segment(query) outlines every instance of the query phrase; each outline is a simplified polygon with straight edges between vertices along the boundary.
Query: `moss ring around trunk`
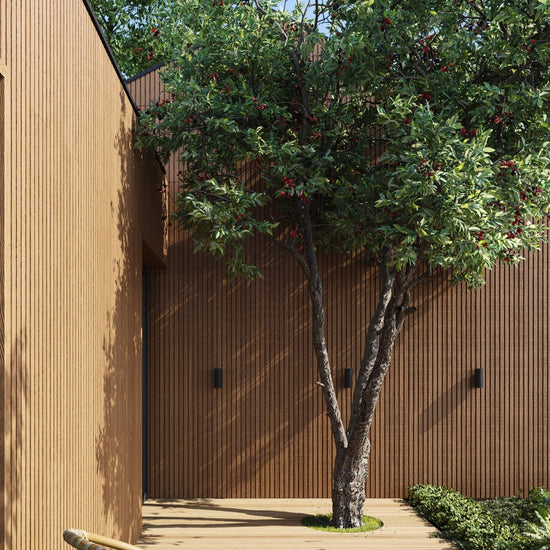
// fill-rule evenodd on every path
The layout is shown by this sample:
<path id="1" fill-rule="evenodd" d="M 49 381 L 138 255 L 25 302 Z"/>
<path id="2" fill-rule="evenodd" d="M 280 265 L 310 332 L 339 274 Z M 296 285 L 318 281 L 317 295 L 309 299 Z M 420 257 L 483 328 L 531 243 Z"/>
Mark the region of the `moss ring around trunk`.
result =
<path id="1" fill-rule="evenodd" d="M 301 523 L 305 526 L 314 529 L 328 532 L 341 533 L 355 533 L 373 531 L 382 527 L 383 526 L 383 522 L 376 518 L 369 516 L 362 516 L 362 524 L 360 527 L 344 528 L 337 528 L 332 525 L 332 514 L 318 514 L 313 516 L 308 516 L 303 519 Z"/>

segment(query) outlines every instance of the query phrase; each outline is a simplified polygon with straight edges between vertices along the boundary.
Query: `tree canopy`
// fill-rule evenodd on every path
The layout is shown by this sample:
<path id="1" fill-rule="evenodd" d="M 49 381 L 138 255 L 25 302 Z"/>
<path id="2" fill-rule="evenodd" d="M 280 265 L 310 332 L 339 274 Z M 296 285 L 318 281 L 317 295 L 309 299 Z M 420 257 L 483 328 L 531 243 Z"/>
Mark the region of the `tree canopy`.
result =
<path id="1" fill-rule="evenodd" d="M 171 0 L 90 0 L 93 10 L 118 64 L 123 74 L 127 77 L 131 77 L 147 69 L 156 64 L 164 62 L 166 53 L 164 44 L 159 28 L 161 24 L 160 14 L 169 7 Z"/>
<path id="2" fill-rule="evenodd" d="M 499 262 L 518 264 L 525 249 L 538 248 L 543 237 L 550 192 L 548 103 L 550 55 L 550 6 L 548 0 L 458 0 L 447 2 L 428 0 L 336 0 L 300 5 L 288 12 L 272 1 L 189 0 L 173 3 L 161 29 L 171 58 L 162 74 L 167 93 L 141 115 L 138 144 L 156 149 L 164 159 L 175 153 L 184 161 L 176 217 L 183 226 L 194 228 L 198 248 L 229 257 L 229 273 L 253 277 L 258 270 L 245 259 L 241 241 L 255 234 L 272 235 L 303 267 L 312 304 L 313 347 L 337 453 L 333 497 L 334 523 L 339 526 L 353 526 L 360 522 L 370 446 L 368 436 L 381 386 L 388 369 L 396 336 L 410 312 L 411 289 L 430 268 L 448 270 L 454 282 L 464 281 L 474 288 L 483 282 L 485 270 Z M 358 369 L 349 423 L 344 427 L 334 388 L 325 336 L 323 292 L 316 256 L 321 248 L 346 253 L 359 250 L 379 270 L 381 285 L 379 301 L 365 334 L 364 354 Z"/>
<path id="3" fill-rule="evenodd" d="M 253 231 L 271 231 L 278 220 L 255 218 L 253 206 L 277 201 L 285 214 L 303 202 L 311 211 L 316 244 L 345 251 L 366 247 L 375 258 L 390 246 L 395 267 L 425 259 L 431 264 L 452 269 L 454 279 L 477 285 L 495 261 L 517 262 L 524 247 L 536 247 L 540 241 L 540 227 L 535 223 L 547 210 L 548 159 L 547 82 L 548 78 L 547 7 L 544 2 L 450 2 L 442 6 L 441 2 L 338 2 L 323 7 L 317 20 L 331 18 L 327 33 L 317 29 L 315 20 L 303 18 L 300 8 L 291 13 L 281 11 L 275 3 L 256 4 L 192 1 L 172 7 L 169 37 L 173 60 L 163 76 L 169 94 L 173 94 L 143 117 L 144 143 L 152 144 L 166 156 L 181 149 L 186 166 L 183 182 L 186 193 L 180 201 L 180 219 L 197 226 L 204 247 L 221 253 Z M 266 186 L 252 190 L 237 175 L 242 162 L 257 163 Z M 296 245 L 291 230 L 289 244 Z"/>

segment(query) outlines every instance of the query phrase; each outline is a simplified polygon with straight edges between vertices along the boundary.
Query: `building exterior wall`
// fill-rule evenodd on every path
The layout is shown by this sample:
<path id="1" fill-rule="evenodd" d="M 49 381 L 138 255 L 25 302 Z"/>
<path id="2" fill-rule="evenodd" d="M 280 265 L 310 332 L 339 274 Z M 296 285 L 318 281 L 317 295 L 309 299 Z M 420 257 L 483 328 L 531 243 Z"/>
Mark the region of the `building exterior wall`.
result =
<path id="1" fill-rule="evenodd" d="M 193 254 L 192 236 L 173 225 L 169 233 L 168 270 L 155 272 L 151 279 L 150 398 L 149 484 L 151 497 L 330 497 L 333 450 L 328 421 L 317 380 L 310 336 L 309 303 L 303 277 L 295 263 L 271 242 L 258 240 L 248 250 L 266 278 L 250 285 L 224 283 L 222 264 L 203 254 Z M 412 301 L 418 310 L 406 320 L 380 401 L 373 430 L 368 497 L 404 497 L 410 484 L 429 483 L 453 487 L 476 498 L 510 494 L 536 486 L 550 486 L 550 444 L 548 433 L 550 380 L 547 375 L 549 350 L 549 250 L 546 246 L 516 269 L 502 266 L 488 274 L 486 287 L 472 292 L 461 286 L 451 289 L 444 274 L 419 285 Z M 357 369 L 362 349 L 362 340 L 376 294 L 376 276 L 357 257 L 341 263 L 332 258 L 322 258 L 328 317 L 328 336 L 337 388 L 346 415 L 352 391 L 343 387 L 344 367 Z M 160 94 L 158 69 L 128 83 L 137 103 L 144 108 Z M 177 190 L 177 162 L 168 164 L 169 195 L 172 200 Z M 474 369 L 484 368 L 485 388 L 474 389 Z M 214 389 L 212 370 L 223 368 L 223 388 Z"/>
<path id="2" fill-rule="evenodd" d="M 65 548 L 61 534 L 67 527 L 77 527 L 131 541 L 139 537 L 141 526 L 141 287 L 143 248 L 148 250 L 150 258 L 163 256 L 161 205 L 157 190 L 164 175 L 154 158 L 144 158 L 132 148 L 132 129 L 136 113 L 82 0 L 11 0 L 0 2 L 0 71 L 4 83 L 0 123 L 5 129 L 0 184 L 0 298 L 0 397 L 3 415 L 0 419 L 0 547 L 10 550 L 35 548 Z"/>

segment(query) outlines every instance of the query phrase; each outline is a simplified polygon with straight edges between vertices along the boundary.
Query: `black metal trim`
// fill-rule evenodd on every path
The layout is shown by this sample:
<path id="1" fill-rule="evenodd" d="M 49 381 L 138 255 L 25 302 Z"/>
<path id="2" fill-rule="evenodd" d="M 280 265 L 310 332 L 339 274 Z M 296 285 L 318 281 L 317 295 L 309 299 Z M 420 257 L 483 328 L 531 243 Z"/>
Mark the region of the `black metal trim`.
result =
<path id="1" fill-rule="evenodd" d="M 139 73 L 132 77 L 125 80 L 126 84 L 130 83 L 156 70 L 164 66 L 166 64 L 163 62 L 159 62 L 153 66 Z"/>
<path id="2" fill-rule="evenodd" d="M 148 428 L 148 410 L 149 406 L 148 399 L 148 338 L 149 334 L 148 317 L 148 283 L 149 275 L 147 267 L 143 266 L 142 273 L 142 497 L 144 502 L 148 496 L 148 445 L 149 441 Z"/>
<path id="3" fill-rule="evenodd" d="M 137 115 L 138 112 L 138 108 L 126 85 L 125 79 L 116 61 L 112 51 L 105 37 L 91 5 L 89 0 L 83 0 L 84 5 L 89 15 L 100 38 L 112 64 L 127 95 Z"/>
<path id="4" fill-rule="evenodd" d="M 116 61 L 113 53 L 105 37 L 91 5 L 88 0 L 83 0 L 84 5 L 90 17 L 106 51 L 115 71 L 137 117 L 139 114 L 139 110 L 137 105 L 126 84 L 126 81 Z M 157 152 L 155 152 L 155 156 L 163 173 L 166 174 L 166 170 Z"/>

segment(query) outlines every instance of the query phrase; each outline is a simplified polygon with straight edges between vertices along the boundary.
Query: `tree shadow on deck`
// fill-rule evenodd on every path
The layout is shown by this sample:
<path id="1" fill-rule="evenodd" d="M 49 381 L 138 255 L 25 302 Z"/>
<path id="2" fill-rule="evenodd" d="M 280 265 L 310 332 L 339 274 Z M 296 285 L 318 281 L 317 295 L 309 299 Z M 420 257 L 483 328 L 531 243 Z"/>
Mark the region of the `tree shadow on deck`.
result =
<path id="1" fill-rule="evenodd" d="M 150 514 L 144 519 L 144 534 L 141 540 L 146 543 L 163 535 L 158 532 L 165 529 L 184 528 L 224 529 L 234 527 L 251 527 L 255 528 L 272 526 L 277 527 L 300 525 L 301 521 L 307 514 L 306 512 L 292 512 L 283 510 L 283 505 L 278 506 L 274 504 L 268 509 L 261 509 L 248 507 L 220 505 L 207 499 L 189 501 L 158 501 L 146 503 Z M 158 534 L 152 535 L 146 532 L 153 528 Z M 151 512 L 151 508 L 158 508 L 160 512 Z M 268 498 L 263 502 L 269 502 Z"/>

